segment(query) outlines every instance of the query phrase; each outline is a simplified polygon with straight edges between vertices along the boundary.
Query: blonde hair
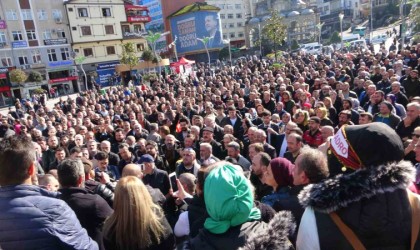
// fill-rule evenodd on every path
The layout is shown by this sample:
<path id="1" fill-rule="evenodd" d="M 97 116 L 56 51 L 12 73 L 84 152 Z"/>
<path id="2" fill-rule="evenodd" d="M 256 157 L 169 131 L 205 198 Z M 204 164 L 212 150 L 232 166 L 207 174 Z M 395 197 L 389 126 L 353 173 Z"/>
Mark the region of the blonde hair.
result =
<path id="1" fill-rule="evenodd" d="M 120 179 L 115 189 L 114 208 L 114 213 L 106 220 L 103 228 L 104 236 L 108 239 L 112 239 L 115 234 L 115 242 L 119 249 L 144 249 L 154 243 L 159 244 L 161 237 L 164 233 L 164 229 L 160 221 L 160 217 L 163 213 L 159 207 L 153 203 L 151 196 L 142 181 L 136 177 L 132 176 L 127 176 Z"/>

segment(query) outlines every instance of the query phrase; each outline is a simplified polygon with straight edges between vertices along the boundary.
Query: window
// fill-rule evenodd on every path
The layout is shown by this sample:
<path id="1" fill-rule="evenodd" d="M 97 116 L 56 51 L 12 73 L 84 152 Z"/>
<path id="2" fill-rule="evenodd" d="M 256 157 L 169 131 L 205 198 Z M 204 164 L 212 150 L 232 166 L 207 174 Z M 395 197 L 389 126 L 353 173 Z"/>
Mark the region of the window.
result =
<path id="1" fill-rule="evenodd" d="M 225 17 L 225 14 L 220 14 L 220 18 L 223 19 L 225 19 L 226 15 Z"/>
<path id="2" fill-rule="evenodd" d="M 130 27 L 127 25 L 123 25 L 121 26 L 123 34 L 128 33 L 130 33 Z"/>
<path id="3" fill-rule="evenodd" d="M 69 13 L 70 12 L 73 12 L 73 8 L 68 8 Z"/>
<path id="4" fill-rule="evenodd" d="M 229 23 L 229 28 L 234 28 L 234 23 Z"/>
<path id="5" fill-rule="evenodd" d="M 36 34 L 35 30 L 27 30 L 26 34 L 27 33 L 28 40 L 36 40 L 37 38 L 36 39 Z"/>
<path id="6" fill-rule="evenodd" d="M 221 4 L 220 3 L 219 8 L 224 9 L 225 9 L 225 4 Z"/>
<path id="7" fill-rule="evenodd" d="M 50 62 L 57 61 L 58 61 L 57 59 L 57 55 L 55 49 L 47 49 L 48 57 Z"/>
<path id="8" fill-rule="evenodd" d="M 138 52 L 143 51 L 144 51 L 144 44 L 143 43 L 139 43 L 136 45 L 137 49 Z"/>
<path id="9" fill-rule="evenodd" d="M 54 9 L 56 10 L 52 10 L 52 15 L 54 19 L 61 19 L 62 17 L 62 15 L 61 10 Z"/>
<path id="10" fill-rule="evenodd" d="M 81 17 L 88 17 L 88 12 L 87 8 L 79 8 L 77 9 L 78 11 L 78 16 Z"/>
<path id="11" fill-rule="evenodd" d="M 228 14 L 228 19 L 233 19 L 233 14 Z"/>
<path id="12" fill-rule="evenodd" d="M 236 14 L 236 18 L 242 18 L 242 14 Z"/>
<path id="13" fill-rule="evenodd" d="M 223 34 L 223 39 L 227 39 L 227 35 L 225 34 Z"/>
<path id="14" fill-rule="evenodd" d="M 134 25 L 134 32 L 139 33 L 143 32 L 144 30 L 142 26 L 143 25 Z"/>
<path id="15" fill-rule="evenodd" d="M 241 9 L 241 4 L 235 4 L 235 9 L 239 9 L 237 10 Z"/>
<path id="16" fill-rule="evenodd" d="M 242 27 L 243 26 L 242 22 L 238 22 L 237 25 L 237 27 Z"/>
<path id="17" fill-rule="evenodd" d="M 32 57 L 33 63 L 37 64 L 41 63 L 41 54 L 39 50 L 32 50 L 31 53 L 32 53 Z"/>
<path id="18" fill-rule="evenodd" d="M 76 31 L 77 29 L 78 28 L 73 26 L 72 29 L 72 31 Z"/>
<path id="19" fill-rule="evenodd" d="M 38 19 L 41 20 L 47 20 L 48 18 L 48 16 L 46 10 L 38 10 Z"/>
<path id="20" fill-rule="evenodd" d="M 113 46 L 108 46 L 106 47 L 107 55 L 112 55 L 116 54 L 115 49 L 115 47 Z"/>
<path id="21" fill-rule="evenodd" d="M 91 48 L 87 48 L 83 49 L 83 50 L 85 58 L 86 57 L 94 56 L 93 55 L 93 49 Z"/>
<path id="22" fill-rule="evenodd" d="M 21 11 L 23 20 L 33 20 L 32 15 L 32 13 L 30 9 L 22 9 Z"/>
<path id="23" fill-rule="evenodd" d="M 230 38 L 235 38 L 235 33 L 233 32 L 229 34 Z"/>
<path id="24" fill-rule="evenodd" d="M 26 65 L 30 64 L 28 62 L 28 58 L 25 56 L 19 56 L 18 59 L 20 65 Z"/>
<path id="25" fill-rule="evenodd" d="M 47 29 L 49 30 L 45 30 L 43 33 L 43 38 L 46 39 L 51 39 L 52 38 L 51 34 L 51 30 Z"/>
<path id="26" fill-rule="evenodd" d="M 114 30 L 113 25 L 105 25 L 105 33 L 109 35 L 110 34 L 114 34 Z"/>
<path id="27" fill-rule="evenodd" d="M 18 20 L 17 14 L 15 10 L 7 10 L 6 13 L 6 19 L 9 20 Z"/>
<path id="28" fill-rule="evenodd" d="M 11 67 L 12 65 L 12 61 L 10 57 L 2 57 L 1 59 L 1 63 L 3 67 Z"/>
<path id="29" fill-rule="evenodd" d="M 244 37 L 244 35 L 241 31 L 239 34 L 238 32 L 238 37 L 242 37 L 240 38 Z"/>
<path id="30" fill-rule="evenodd" d="M 102 8 L 102 16 L 105 17 L 111 17 L 111 9 L 109 8 Z"/>
<path id="31" fill-rule="evenodd" d="M 228 9 L 232 10 L 233 9 L 233 5 L 231 4 L 226 4 L 226 9 Z"/>
<path id="32" fill-rule="evenodd" d="M 7 42 L 6 37 L 6 36 L 5 32 L 0 32 L 0 43 L 6 43 Z"/>
<path id="33" fill-rule="evenodd" d="M 62 60 L 69 60 L 70 56 L 69 52 L 69 48 L 62 48 L 60 49 L 61 51 Z"/>
<path id="34" fill-rule="evenodd" d="M 355 2 L 355 8 L 358 8 L 358 4 L 359 3 Z"/>
<path id="35" fill-rule="evenodd" d="M 22 41 L 23 39 L 22 33 L 19 31 L 12 31 L 13 40 L 16 41 Z"/>
<path id="36" fill-rule="evenodd" d="M 83 36 L 88 36 L 92 35 L 90 26 L 81 26 L 81 31 Z"/>
<path id="37" fill-rule="evenodd" d="M 66 35 L 64 30 L 58 29 L 60 30 L 55 31 L 57 32 L 57 37 L 60 38 L 66 38 Z"/>

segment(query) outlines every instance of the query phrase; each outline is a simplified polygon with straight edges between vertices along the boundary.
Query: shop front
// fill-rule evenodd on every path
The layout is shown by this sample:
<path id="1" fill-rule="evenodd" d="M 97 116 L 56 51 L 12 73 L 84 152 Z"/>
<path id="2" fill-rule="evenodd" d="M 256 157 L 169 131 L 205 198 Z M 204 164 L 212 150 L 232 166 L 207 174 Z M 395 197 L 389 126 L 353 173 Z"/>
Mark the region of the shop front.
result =
<path id="1" fill-rule="evenodd" d="M 73 61 L 67 60 L 68 61 L 49 62 L 48 65 L 49 69 L 48 70 L 48 92 L 50 97 L 57 97 L 66 95 L 74 93 L 78 91 L 77 81 L 78 79 L 76 71 L 73 65 Z"/>
<path id="2" fill-rule="evenodd" d="M 11 92 L 10 81 L 8 75 L 8 68 L 0 68 L 0 107 L 2 107 L 9 106 L 13 104 L 13 98 Z"/>

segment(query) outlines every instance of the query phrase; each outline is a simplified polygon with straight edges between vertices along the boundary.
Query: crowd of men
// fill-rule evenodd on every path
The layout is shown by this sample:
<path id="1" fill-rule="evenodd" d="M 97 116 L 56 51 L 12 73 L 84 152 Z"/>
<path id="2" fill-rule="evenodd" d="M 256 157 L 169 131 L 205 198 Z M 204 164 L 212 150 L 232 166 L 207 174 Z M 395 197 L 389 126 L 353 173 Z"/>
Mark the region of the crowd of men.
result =
<path id="1" fill-rule="evenodd" d="M 139 177 L 147 186 L 154 201 L 162 207 L 179 243 L 185 238 L 197 235 L 199 226 L 186 222 L 184 211 L 189 211 L 187 200 L 195 195 L 195 184 L 199 170 L 223 160 L 240 167 L 255 188 L 255 200 L 261 202 L 268 211 L 292 211 L 298 227 L 305 209 L 298 201 L 298 195 L 306 186 L 354 169 L 340 160 L 341 167 L 331 168 L 330 156 L 336 152 L 330 148 L 336 138 L 345 137 L 344 128 L 373 123 L 384 123 L 399 136 L 404 149 L 404 159 L 414 164 L 420 161 L 420 79 L 420 44 L 397 51 L 382 50 L 377 54 L 359 49 L 346 53 L 338 51 L 330 55 L 286 54 L 280 59 L 282 66 L 278 67 L 270 60 L 261 60 L 253 56 L 235 63 L 210 69 L 206 64 L 198 64 L 195 76 L 166 75 L 159 80 L 140 83 L 132 88 L 115 85 L 102 93 L 93 90 L 82 93 L 75 99 L 61 99 L 51 108 L 35 97 L 31 100 L 18 100 L 8 115 L 1 117 L 0 137 L 23 136 L 30 138 L 36 151 L 36 174 L 32 179 L 32 183 L 54 192 L 72 208 L 81 224 L 91 238 L 102 248 L 101 225 L 112 212 L 114 186 L 122 176 L 133 175 Z M 69 160 L 83 159 L 85 177 L 72 180 L 72 163 L 66 168 L 59 166 Z M 94 200 L 83 199 L 86 194 L 96 194 L 100 196 Z M 371 138 L 362 138 L 353 147 L 368 142 Z M 297 231 L 290 239 L 295 245 Z M 420 177 L 414 183 L 420 185 Z M 278 166 L 286 166 L 287 171 Z"/>

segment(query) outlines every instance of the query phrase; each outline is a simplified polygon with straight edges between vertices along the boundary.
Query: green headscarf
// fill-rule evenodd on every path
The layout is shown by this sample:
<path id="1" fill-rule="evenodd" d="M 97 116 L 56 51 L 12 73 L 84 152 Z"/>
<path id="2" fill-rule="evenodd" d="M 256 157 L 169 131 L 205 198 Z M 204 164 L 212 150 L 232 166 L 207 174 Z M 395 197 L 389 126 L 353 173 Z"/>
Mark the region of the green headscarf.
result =
<path id="1" fill-rule="evenodd" d="M 207 211 L 210 217 L 206 219 L 204 227 L 212 233 L 217 234 L 225 233 L 229 228 L 240 225 L 248 221 L 261 219 L 261 213 L 259 209 L 254 207 L 254 202 L 253 194 L 249 182 L 237 167 L 230 164 L 227 164 L 216 168 L 210 172 L 205 180 L 204 187 L 204 197 Z"/>

